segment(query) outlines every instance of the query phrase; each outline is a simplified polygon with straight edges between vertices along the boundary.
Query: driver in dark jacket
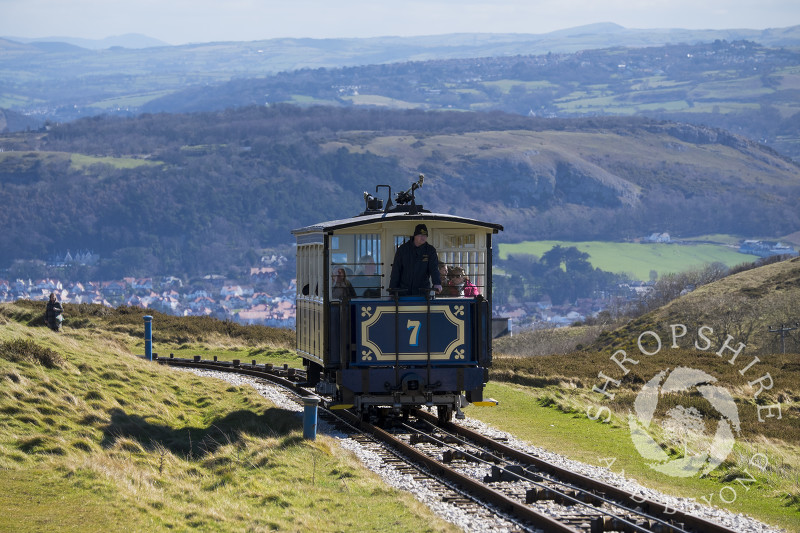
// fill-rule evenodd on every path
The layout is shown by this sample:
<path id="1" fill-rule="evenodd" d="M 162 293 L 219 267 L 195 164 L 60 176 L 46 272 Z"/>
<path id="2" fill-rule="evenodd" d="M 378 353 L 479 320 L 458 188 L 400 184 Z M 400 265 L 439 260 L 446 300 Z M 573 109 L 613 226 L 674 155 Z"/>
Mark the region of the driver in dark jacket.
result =
<path id="1" fill-rule="evenodd" d="M 397 249 L 392 266 L 390 281 L 390 289 L 401 289 L 400 296 L 407 295 L 416 296 L 422 294 L 431 287 L 431 280 L 434 289 L 438 294 L 442 289 L 441 280 L 438 265 L 438 257 L 435 247 L 427 243 L 428 233 L 426 224 L 417 224 L 412 239 L 406 242 Z"/>

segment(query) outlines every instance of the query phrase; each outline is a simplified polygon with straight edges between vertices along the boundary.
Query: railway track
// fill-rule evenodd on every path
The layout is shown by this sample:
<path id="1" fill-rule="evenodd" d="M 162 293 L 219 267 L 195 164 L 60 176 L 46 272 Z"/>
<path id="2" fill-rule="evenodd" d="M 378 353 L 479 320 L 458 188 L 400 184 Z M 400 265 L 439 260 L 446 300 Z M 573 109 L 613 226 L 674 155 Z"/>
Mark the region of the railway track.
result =
<path id="1" fill-rule="evenodd" d="M 364 420 L 354 412 L 326 410 L 323 398 L 320 416 L 378 454 L 387 464 L 429 486 L 441 499 L 470 513 L 495 514 L 514 524 L 513 528 L 520 531 L 573 532 L 615 532 L 734 533 L 732 529 L 636 495 L 602 481 L 570 471 L 455 423 L 438 425 L 436 416 L 421 410 L 413 412 L 409 419 L 393 418 Z M 317 395 L 302 386 L 306 374 L 297 369 L 252 363 L 209 361 L 196 356 L 192 359 L 158 358 L 159 363 L 188 368 L 233 372 L 267 380 L 291 391 L 298 399 Z"/>

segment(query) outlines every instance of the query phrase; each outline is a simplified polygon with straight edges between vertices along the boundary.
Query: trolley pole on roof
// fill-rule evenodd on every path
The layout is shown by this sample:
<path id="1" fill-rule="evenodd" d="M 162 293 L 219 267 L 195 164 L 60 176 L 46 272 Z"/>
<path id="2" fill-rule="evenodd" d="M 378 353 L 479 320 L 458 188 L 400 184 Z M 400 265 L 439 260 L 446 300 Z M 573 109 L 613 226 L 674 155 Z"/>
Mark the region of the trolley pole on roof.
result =
<path id="1" fill-rule="evenodd" d="M 796 330 L 800 324 L 796 323 L 795 322 L 794 327 L 790 327 L 782 323 L 779 328 L 774 328 L 770 325 L 768 331 L 771 333 L 780 333 L 782 354 L 785 354 L 785 340 L 786 334 L 790 331 Z"/>

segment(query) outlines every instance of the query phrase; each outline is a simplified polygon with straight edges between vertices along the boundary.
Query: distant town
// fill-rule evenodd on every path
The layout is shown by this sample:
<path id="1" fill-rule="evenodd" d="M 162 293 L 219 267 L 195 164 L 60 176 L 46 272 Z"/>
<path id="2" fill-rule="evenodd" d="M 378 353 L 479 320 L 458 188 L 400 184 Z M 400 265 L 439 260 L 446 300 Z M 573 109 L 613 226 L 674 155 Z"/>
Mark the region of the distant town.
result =
<path id="1" fill-rule="evenodd" d="M 176 316 L 210 316 L 243 324 L 255 324 L 294 329 L 295 325 L 296 283 L 294 279 L 280 285 L 275 267 L 251 268 L 250 283 L 233 282 L 221 276 L 210 275 L 189 284 L 176 277 L 140 278 L 127 277 L 119 280 L 83 282 L 67 281 L 51 278 L 32 280 L 19 279 L 12 281 L 0 279 L 0 302 L 10 302 L 18 300 L 47 300 L 50 293 L 54 293 L 63 304 L 98 304 L 110 307 L 123 305 L 151 309 Z M 493 311 L 495 316 L 508 319 L 514 328 L 541 327 L 560 327 L 597 315 L 600 311 L 633 302 L 649 289 L 650 281 L 623 285 L 567 305 L 555 305 L 549 300 L 496 305 Z M 66 307 L 65 314 L 68 327 L 69 311 Z"/>
<path id="2" fill-rule="evenodd" d="M 53 292 L 63 304 L 98 304 L 110 307 L 122 305 L 150 309 L 177 316 L 209 316 L 248 325 L 253 324 L 293 329 L 295 324 L 296 279 L 288 279 L 286 272 L 293 270 L 292 263 L 283 255 L 261 257 L 261 266 L 251 268 L 246 279 L 232 280 L 220 275 L 209 274 L 188 282 L 173 276 L 136 278 L 128 277 L 116 280 L 80 282 L 54 278 L 9 280 L 0 278 L 0 302 L 12 302 L 18 300 L 46 300 Z M 631 281 L 599 291 L 590 298 L 581 298 L 568 304 L 556 305 L 548 298 L 529 302 L 494 302 L 493 317 L 508 320 L 508 330 L 535 328 L 560 327 L 587 320 L 604 311 L 614 314 L 642 299 L 652 290 L 654 281 Z M 746 240 L 741 243 L 740 252 L 762 257 L 774 255 L 799 255 L 792 247 L 776 242 Z M 49 259 L 51 266 L 57 267 L 77 263 L 86 264 L 98 260 L 91 252 L 67 253 L 63 256 Z M 646 241 L 672 243 L 668 233 L 652 234 Z M 69 311 L 68 307 L 65 311 L 68 326 Z"/>
<path id="3" fill-rule="evenodd" d="M 294 329 L 296 288 L 294 279 L 287 282 L 279 280 L 278 270 L 289 261 L 283 256 L 262 257 L 262 266 L 251 268 L 247 279 L 232 281 L 223 276 L 210 274 L 188 282 L 173 276 L 136 278 L 128 277 L 116 280 L 80 282 L 55 278 L 0 280 L 0 302 L 9 302 L 22 299 L 33 300 L 47 300 L 50 293 L 54 293 L 63 304 L 98 304 L 111 307 L 123 305 L 151 309 L 176 316 L 209 316 L 245 324 L 257 324 Z M 55 267 L 97 260 L 92 253 L 71 254 L 67 252 L 64 256 L 50 259 L 49 263 Z M 65 314 L 68 326 L 69 312 L 67 307 Z"/>

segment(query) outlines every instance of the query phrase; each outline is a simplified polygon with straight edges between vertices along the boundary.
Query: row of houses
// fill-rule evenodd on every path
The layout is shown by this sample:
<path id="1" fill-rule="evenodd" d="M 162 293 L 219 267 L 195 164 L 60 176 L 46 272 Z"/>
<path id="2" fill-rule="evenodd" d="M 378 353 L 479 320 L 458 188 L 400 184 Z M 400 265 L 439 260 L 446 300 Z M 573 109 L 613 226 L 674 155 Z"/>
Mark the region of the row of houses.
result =
<path id="1" fill-rule="evenodd" d="M 293 280 L 285 287 L 270 285 L 271 291 L 257 290 L 254 286 L 226 282 L 216 279 L 192 286 L 185 286 L 179 278 L 167 277 L 156 280 L 149 278 L 124 278 L 120 280 L 89 282 L 63 282 L 57 279 L 23 280 L 0 280 L 0 302 L 9 302 L 22 299 L 33 300 L 47 300 L 53 292 L 63 304 L 98 304 L 110 307 L 124 305 L 151 309 L 178 316 L 210 316 L 246 324 L 258 324 L 279 327 L 295 327 L 295 285 Z M 275 280 L 274 268 L 259 268 L 253 275 L 253 279 L 260 282 Z"/>

